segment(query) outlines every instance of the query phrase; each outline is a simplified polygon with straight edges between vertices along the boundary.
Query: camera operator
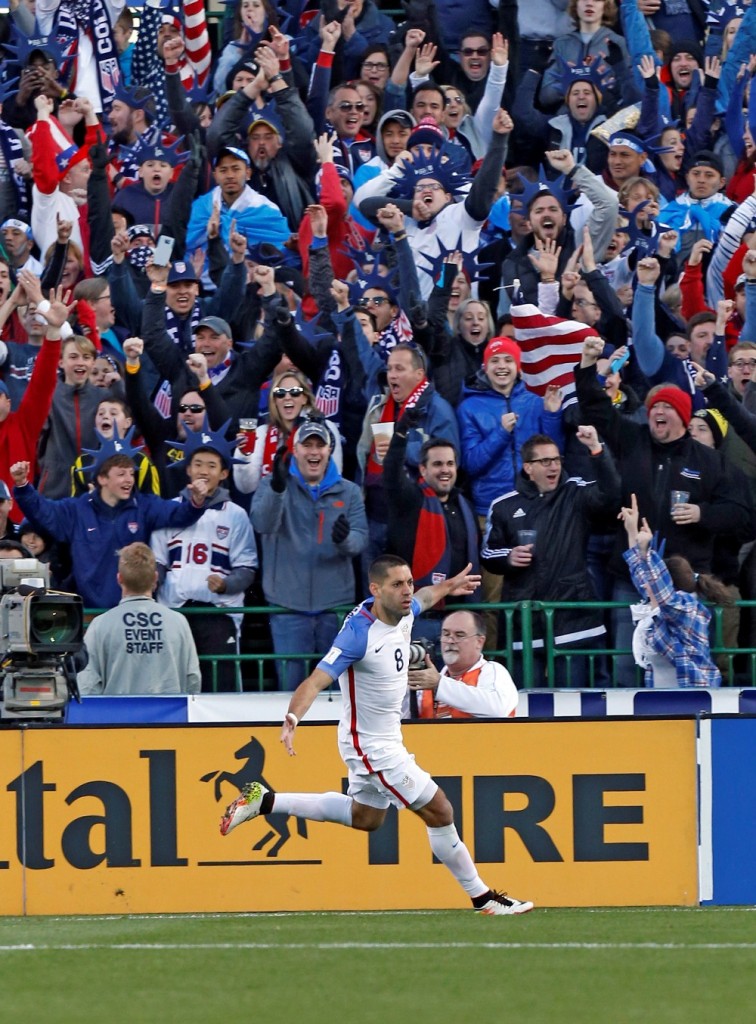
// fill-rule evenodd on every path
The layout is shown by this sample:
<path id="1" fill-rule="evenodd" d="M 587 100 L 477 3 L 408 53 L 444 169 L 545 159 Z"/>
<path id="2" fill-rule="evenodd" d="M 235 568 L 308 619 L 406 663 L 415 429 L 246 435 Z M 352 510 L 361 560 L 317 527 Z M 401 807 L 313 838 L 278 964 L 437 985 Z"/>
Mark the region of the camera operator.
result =
<path id="1" fill-rule="evenodd" d="M 449 613 L 441 624 L 440 645 L 444 666 L 440 673 L 433 664 L 430 655 L 426 653 L 425 668 L 411 669 L 408 675 L 410 690 L 417 691 L 418 718 L 472 718 L 477 717 L 504 718 L 514 716 L 518 701 L 518 693 L 510 674 L 502 665 L 485 659 L 482 655 L 485 639 L 485 622 L 477 612 L 464 610 Z"/>

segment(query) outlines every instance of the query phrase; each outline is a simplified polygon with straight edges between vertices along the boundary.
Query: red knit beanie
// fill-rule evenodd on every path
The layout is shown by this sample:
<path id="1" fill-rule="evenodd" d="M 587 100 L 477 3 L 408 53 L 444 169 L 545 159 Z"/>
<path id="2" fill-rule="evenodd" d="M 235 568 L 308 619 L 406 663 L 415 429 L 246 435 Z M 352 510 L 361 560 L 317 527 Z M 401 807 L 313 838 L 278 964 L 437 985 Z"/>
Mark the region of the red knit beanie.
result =
<path id="1" fill-rule="evenodd" d="M 513 340 L 505 336 L 492 338 L 488 343 L 484 351 L 483 360 L 484 368 L 488 363 L 490 359 L 493 355 L 502 353 L 510 355 L 514 360 L 516 364 L 518 373 L 520 372 L 522 352 L 518 344 Z"/>
<path id="2" fill-rule="evenodd" d="M 649 412 L 654 405 L 659 402 L 664 402 L 671 406 L 681 418 L 683 425 L 687 428 L 690 422 L 692 414 L 692 400 L 690 395 L 675 385 L 667 385 L 647 396 L 645 404 Z"/>

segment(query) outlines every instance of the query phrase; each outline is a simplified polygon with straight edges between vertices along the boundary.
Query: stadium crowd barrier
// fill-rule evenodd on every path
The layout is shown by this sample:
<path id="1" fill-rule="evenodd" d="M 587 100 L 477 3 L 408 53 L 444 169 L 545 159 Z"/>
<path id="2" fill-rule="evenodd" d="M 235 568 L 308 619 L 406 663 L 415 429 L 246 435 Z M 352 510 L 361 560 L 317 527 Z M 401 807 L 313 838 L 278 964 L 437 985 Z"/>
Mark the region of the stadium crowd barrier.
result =
<path id="1" fill-rule="evenodd" d="M 534 687 L 534 654 L 532 645 L 534 618 L 541 615 L 545 631 L 547 685 L 553 689 L 559 663 L 564 663 L 566 678 L 571 679 L 573 661 L 579 657 L 588 659 L 588 684 L 590 688 L 606 689 L 606 666 L 611 673 L 610 684 L 616 686 L 613 663 L 614 656 L 632 654 L 628 648 L 599 648 L 561 650 L 553 644 L 555 613 L 560 610 L 582 608 L 603 610 L 606 615 L 614 608 L 628 607 L 628 602 L 525 602 L 516 603 L 448 605 L 448 610 L 461 609 L 485 611 L 499 610 L 504 642 L 499 649 L 485 652 L 487 657 L 491 657 L 510 667 L 514 664 L 514 636 L 521 636 L 523 643 L 522 652 L 517 652 L 517 686 L 526 691 Z M 279 659 L 272 651 L 266 624 L 271 615 L 285 613 L 288 609 L 272 606 L 250 606 L 235 608 L 209 606 L 205 608 L 178 609 L 188 616 L 214 614 L 243 613 L 247 624 L 257 624 L 265 632 L 264 639 L 256 637 L 251 642 L 242 640 L 243 654 L 202 656 L 201 660 L 211 663 L 215 680 L 219 663 L 233 661 L 239 665 L 239 692 L 265 692 L 276 688 L 275 663 Z M 712 607 L 712 652 L 722 672 L 723 687 L 756 687 L 756 647 L 725 647 L 723 639 L 723 607 Z M 310 651 L 287 656 L 287 660 L 303 660 L 309 670 L 320 657 Z M 743 613 L 756 608 L 756 601 L 738 601 L 735 606 Z M 337 606 L 333 609 L 342 620 L 353 606 Z M 642 670 L 636 669 L 636 683 L 639 688 L 643 683 Z M 97 611 L 87 610 L 90 617 Z"/>

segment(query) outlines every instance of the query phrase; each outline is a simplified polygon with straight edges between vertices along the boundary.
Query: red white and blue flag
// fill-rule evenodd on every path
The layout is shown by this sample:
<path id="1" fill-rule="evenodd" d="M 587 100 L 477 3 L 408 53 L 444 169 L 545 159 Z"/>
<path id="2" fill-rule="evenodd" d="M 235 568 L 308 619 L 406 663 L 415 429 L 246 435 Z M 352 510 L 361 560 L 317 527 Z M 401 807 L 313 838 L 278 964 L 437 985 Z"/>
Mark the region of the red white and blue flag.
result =
<path id="1" fill-rule="evenodd" d="M 561 388 L 563 397 L 563 407 L 576 402 L 574 376 L 574 368 L 581 358 L 583 342 L 586 338 L 598 336 L 596 329 L 579 322 L 544 314 L 534 304 L 522 304 L 510 308 L 515 334 L 515 339 L 522 350 L 521 371 L 522 380 L 529 389 L 543 397 L 549 384 Z"/>

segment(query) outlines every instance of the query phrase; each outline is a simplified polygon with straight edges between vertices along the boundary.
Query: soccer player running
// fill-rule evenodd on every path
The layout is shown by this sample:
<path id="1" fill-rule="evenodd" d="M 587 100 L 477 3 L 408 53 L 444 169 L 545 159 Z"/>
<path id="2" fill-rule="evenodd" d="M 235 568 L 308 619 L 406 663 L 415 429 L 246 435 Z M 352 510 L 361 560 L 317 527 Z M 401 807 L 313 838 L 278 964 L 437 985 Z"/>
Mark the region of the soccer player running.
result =
<path id="1" fill-rule="evenodd" d="M 338 731 L 339 750 L 349 772 L 348 794 L 273 793 L 258 782 L 248 784 L 226 810 L 219 829 L 224 836 L 241 823 L 262 814 L 281 813 L 319 821 L 328 821 L 368 832 L 380 828 L 390 804 L 411 809 L 425 822 L 433 854 L 449 869 L 471 899 L 475 910 L 490 915 L 521 914 L 533 909 L 533 902 L 517 900 L 490 889 L 480 877 L 471 856 L 455 829 L 451 803 L 430 775 L 418 766 L 404 746 L 401 730 L 401 710 L 406 691 L 413 619 L 445 597 L 471 594 L 480 586 L 480 576 L 471 574 L 471 563 L 457 576 L 415 591 L 410 568 L 403 559 L 387 554 L 374 561 L 369 570 L 370 597 L 349 614 L 327 655 L 293 693 L 282 728 L 281 741 L 290 755 L 294 755 L 294 734 L 298 724 L 319 693 L 338 679 L 343 696 L 343 709 Z"/>

